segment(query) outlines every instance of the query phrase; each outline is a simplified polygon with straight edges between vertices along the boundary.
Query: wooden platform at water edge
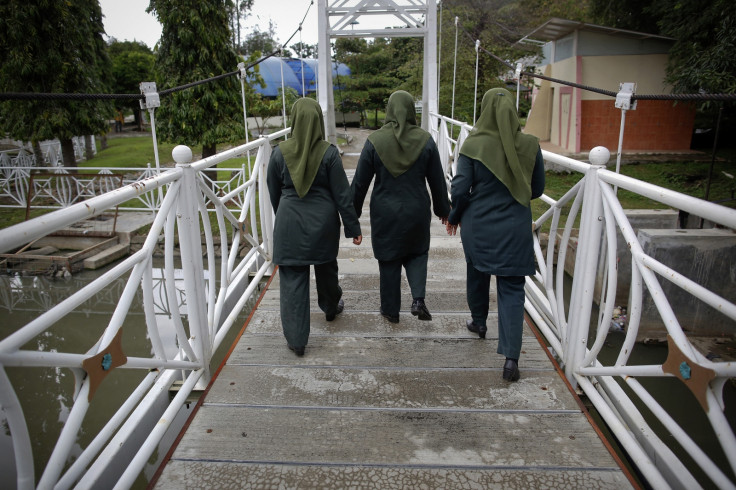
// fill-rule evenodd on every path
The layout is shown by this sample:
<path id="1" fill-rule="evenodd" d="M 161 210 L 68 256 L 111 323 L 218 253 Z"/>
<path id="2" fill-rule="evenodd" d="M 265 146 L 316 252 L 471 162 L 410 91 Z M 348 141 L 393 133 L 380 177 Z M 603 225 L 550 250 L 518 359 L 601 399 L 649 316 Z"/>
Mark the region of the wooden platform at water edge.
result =
<path id="1" fill-rule="evenodd" d="M 311 335 L 304 357 L 296 357 L 287 347 L 280 325 L 278 272 L 274 277 L 219 375 L 210 388 L 155 485 L 155 489 L 212 488 L 313 489 L 372 488 L 388 489 L 547 488 L 631 488 L 631 483 L 589 421 L 529 326 L 525 324 L 519 382 L 507 384 L 501 376 L 504 358 L 496 353 L 498 335 L 495 312 L 490 315 L 488 337 L 483 341 L 464 327 L 469 315 L 465 295 L 465 261 L 459 237 L 448 237 L 436 217 L 433 222 L 426 300 L 434 321 L 419 321 L 409 313 L 411 297 L 404 277 L 400 324 L 391 324 L 379 314 L 379 268 L 372 254 L 367 206 L 361 225 L 364 236 L 363 244 L 355 247 L 350 239 L 342 239 L 338 263 L 346 310 L 331 323 L 318 308 L 312 279 Z"/>

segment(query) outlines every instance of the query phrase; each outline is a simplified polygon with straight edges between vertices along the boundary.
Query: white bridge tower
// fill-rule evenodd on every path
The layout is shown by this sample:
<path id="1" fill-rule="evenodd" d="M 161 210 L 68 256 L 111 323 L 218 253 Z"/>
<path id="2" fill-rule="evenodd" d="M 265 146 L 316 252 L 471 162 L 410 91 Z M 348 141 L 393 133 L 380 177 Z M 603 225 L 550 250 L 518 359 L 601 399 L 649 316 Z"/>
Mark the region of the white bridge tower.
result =
<path id="1" fill-rule="evenodd" d="M 336 139 L 331 50 L 330 39 L 340 37 L 353 37 L 357 38 L 376 37 L 422 37 L 424 41 L 423 74 L 423 85 L 421 105 L 421 124 L 424 129 L 428 129 L 430 111 L 436 113 L 438 109 L 437 92 L 437 15 L 436 0 L 318 0 L 318 81 L 318 100 L 324 113 L 327 140 L 335 145 Z"/>

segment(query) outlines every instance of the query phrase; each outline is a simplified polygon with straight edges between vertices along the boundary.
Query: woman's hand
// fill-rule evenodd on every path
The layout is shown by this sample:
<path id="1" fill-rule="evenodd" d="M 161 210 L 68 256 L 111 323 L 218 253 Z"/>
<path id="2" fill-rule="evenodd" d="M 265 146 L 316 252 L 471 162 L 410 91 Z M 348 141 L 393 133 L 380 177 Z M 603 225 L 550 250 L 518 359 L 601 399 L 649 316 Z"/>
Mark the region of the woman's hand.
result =
<path id="1" fill-rule="evenodd" d="M 453 225 L 448 222 L 446 224 L 446 230 L 449 236 L 450 235 L 456 235 L 458 227 L 461 225 L 460 223 Z"/>
<path id="2" fill-rule="evenodd" d="M 448 217 L 446 216 L 439 218 L 441 222 L 443 225 L 447 225 L 448 223 Z"/>
<path id="3" fill-rule="evenodd" d="M 358 236 L 353 238 L 353 241 L 354 245 L 360 245 L 362 242 L 362 235 L 360 235 Z"/>

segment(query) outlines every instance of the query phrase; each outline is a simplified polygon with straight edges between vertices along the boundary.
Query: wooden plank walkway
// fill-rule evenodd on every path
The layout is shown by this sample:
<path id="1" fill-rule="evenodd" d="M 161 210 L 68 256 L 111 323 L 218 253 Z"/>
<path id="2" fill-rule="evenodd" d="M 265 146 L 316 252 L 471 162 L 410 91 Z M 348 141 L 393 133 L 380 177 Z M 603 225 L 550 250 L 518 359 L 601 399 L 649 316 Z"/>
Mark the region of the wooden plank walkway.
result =
<path id="1" fill-rule="evenodd" d="M 502 357 L 496 353 L 497 327 L 492 314 L 485 341 L 466 330 L 465 261 L 459 237 L 447 237 L 439 220 L 433 220 L 426 302 L 435 320 L 421 323 L 408 312 L 411 301 L 405 277 L 400 324 L 391 324 L 379 315 L 378 267 L 371 250 L 368 211 L 361 220 L 365 240 L 358 248 L 347 238 L 340 243 L 339 268 L 346 310 L 329 324 L 317 306 L 313 280 L 311 295 L 311 337 L 304 357 L 299 358 L 287 349 L 280 327 L 278 277 L 277 273 L 219 376 L 206 396 L 155 485 L 155 489 L 209 488 L 630 488 L 630 483 L 581 410 L 529 327 L 525 326 L 521 360 L 521 380 L 511 384 L 501 380 Z"/>

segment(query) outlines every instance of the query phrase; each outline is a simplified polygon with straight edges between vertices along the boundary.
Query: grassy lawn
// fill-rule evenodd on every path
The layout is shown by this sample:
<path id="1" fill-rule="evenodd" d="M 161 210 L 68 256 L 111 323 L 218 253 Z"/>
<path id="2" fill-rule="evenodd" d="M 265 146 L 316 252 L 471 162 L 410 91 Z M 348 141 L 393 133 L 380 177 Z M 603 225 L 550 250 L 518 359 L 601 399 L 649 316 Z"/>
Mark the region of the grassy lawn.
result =
<path id="1" fill-rule="evenodd" d="M 132 137 L 107 138 L 108 147 L 100 151 L 101 145 L 98 138 L 96 142 L 99 153 L 91 160 L 78 163 L 80 167 L 107 167 L 122 168 L 129 167 L 134 168 L 138 167 L 145 168 L 148 163 L 155 169 L 155 157 L 152 138 L 148 136 L 136 136 Z M 174 162 L 171 153 L 176 144 L 158 142 L 159 157 L 161 166 L 171 166 Z"/>
<path id="2" fill-rule="evenodd" d="M 705 198 L 710 162 L 706 161 L 672 161 L 650 162 L 621 165 L 620 173 L 624 175 L 701 199 Z M 730 178 L 724 174 L 736 175 L 736 164 L 731 157 L 730 161 L 716 161 L 714 168 L 710 191 L 709 200 L 714 202 L 725 201 L 720 204 L 736 209 L 736 201 L 724 202 L 731 200 L 736 189 L 736 179 Z M 555 199 L 562 197 L 583 175 L 575 173 L 559 173 L 547 172 L 546 179 L 545 194 Z M 617 196 L 625 209 L 645 208 L 649 209 L 667 207 L 662 204 L 624 190 L 620 189 Z M 615 166 L 608 169 L 614 170 Z"/>

